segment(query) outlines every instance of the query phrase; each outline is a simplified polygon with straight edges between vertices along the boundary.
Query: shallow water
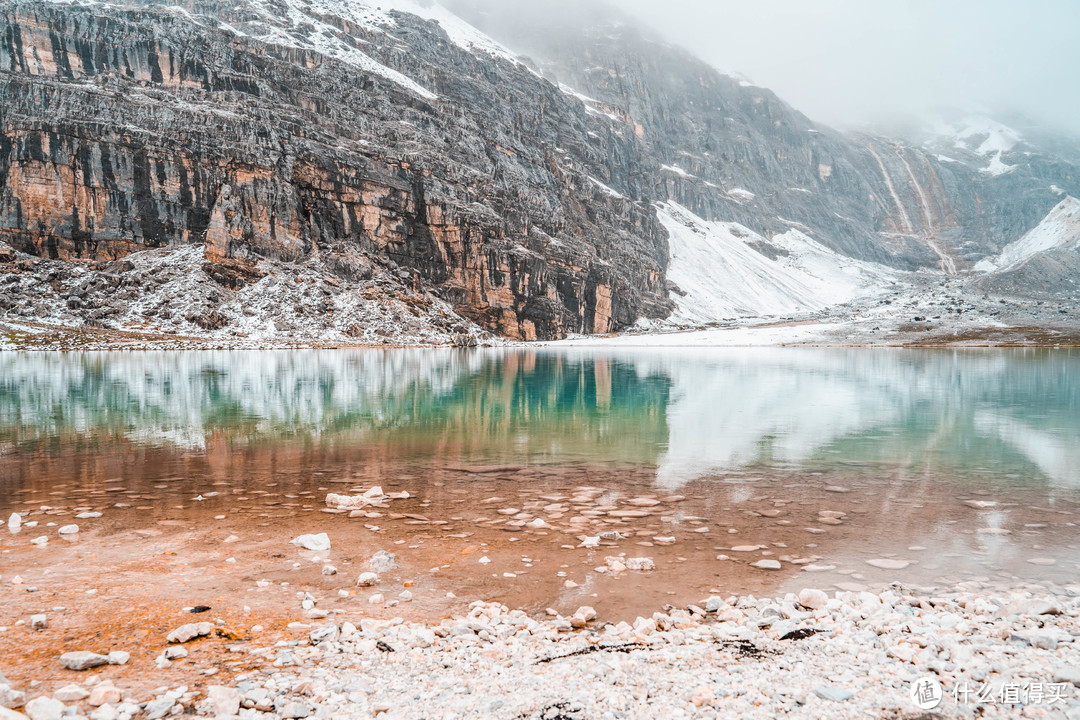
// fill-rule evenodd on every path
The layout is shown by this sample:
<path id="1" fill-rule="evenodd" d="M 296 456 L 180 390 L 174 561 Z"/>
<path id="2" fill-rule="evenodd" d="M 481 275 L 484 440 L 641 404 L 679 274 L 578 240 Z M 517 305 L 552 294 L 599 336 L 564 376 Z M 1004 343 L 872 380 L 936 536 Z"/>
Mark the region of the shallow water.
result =
<path id="1" fill-rule="evenodd" d="M 8 353 L 0 355 L 0 512 L 22 511 L 40 526 L 6 538 L 3 545 L 23 551 L 28 539 L 76 521 L 83 530 L 67 544 L 55 536 L 36 558 L 60 563 L 69 546 L 176 529 L 195 537 L 236 532 L 241 543 L 227 547 L 253 576 L 285 571 L 292 555 L 279 562 L 255 551 L 305 532 L 326 530 L 334 538 L 336 558 L 352 563 L 391 543 L 407 568 L 433 568 L 479 595 L 534 609 L 582 602 L 649 611 L 673 595 L 692 600 L 713 592 L 760 592 L 811 585 L 855 588 L 896 581 L 941 585 L 978 577 L 1069 582 L 1080 563 L 1080 352 L 1031 350 L 675 349 L 662 351 L 429 350 L 83 353 Z M 374 485 L 411 494 L 363 517 L 326 513 L 325 494 L 359 492 Z M 658 567 L 653 573 L 597 572 L 608 556 L 652 556 Z M 607 530 L 621 534 L 594 549 L 580 548 L 581 539 Z M 0 572 L 19 571 L 11 553 L 0 559 Z M 760 559 L 779 559 L 781 571 L 757 569 Z M 70 519 L 86 511 L 103 512 L 102 518 Z"/>

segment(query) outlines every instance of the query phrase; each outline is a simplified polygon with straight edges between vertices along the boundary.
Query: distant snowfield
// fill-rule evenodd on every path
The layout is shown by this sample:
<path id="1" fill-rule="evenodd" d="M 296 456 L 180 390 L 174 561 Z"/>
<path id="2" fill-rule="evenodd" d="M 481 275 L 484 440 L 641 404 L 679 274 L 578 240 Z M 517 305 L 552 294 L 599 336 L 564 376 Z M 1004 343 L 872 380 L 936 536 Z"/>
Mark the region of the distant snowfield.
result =
<path id="1" fill-rule="evenodd" d="M 696 330 L 683 332 L 667 332 L 644 334 L 627 334 L 615 336 L 579 336 L 543 344 L 561 347 L 569 346 L 580 347 L 625 348 L 644 347 L 654 348 L 729 347 L 767 347 L 784 345 L 813 344 L 821 342 L 823 338 L 843 330 L 846 324 L 838 322 L 814 322 L 795 324 L 782 324 Z"/>
<path id="2" fill-rule="evenodd" d="M 769 240 L 736 223 L 706 221 L 679 205 L 668 203 L 658 207 L 658 217 L 668 231 L 670 256 L 668 277 L 684 294 L 673 293 L 677 308 L 670 321 L 677 324 L 702 324 L 718 320 L 796 314 L 814 312 L 861 297 L 882 293 L 898 284 L 901 273 L 883 266 L 856 260 L 832 251 L 798 230 L 790 230 Z"/>
<path id="3" fill-rule="evenodd" d="M 989 118 L 972 114 L 959 122 L 936 121 L 928 129 L 933 136 L 951 143 L 954 148 L 975 154 L 987 159 L 989 163 L 979 171 L 994 176 L 1002 175 L 1013 170 L 1017 166 L 1007 164 L 1001 160 L 1002 154 L 1012 151 L 1023 140 L 1023 136 L 1016 130 Z M 952 157 L 937 155 L 938 159 L 943 162 L 957 162 Z"/>
<path id="4" fill-rule="evenodd" d="M 975 265 L 975 270 L 981 272 L 1003 272 L 1017 269 L 1037 254 L 1061 247 L 1069 247 L 1080 248 L 1080 200 L 1067 195 L 1038 225 L 1020 238 L 1006 246 L 997 257 L 984 259 Z"/>

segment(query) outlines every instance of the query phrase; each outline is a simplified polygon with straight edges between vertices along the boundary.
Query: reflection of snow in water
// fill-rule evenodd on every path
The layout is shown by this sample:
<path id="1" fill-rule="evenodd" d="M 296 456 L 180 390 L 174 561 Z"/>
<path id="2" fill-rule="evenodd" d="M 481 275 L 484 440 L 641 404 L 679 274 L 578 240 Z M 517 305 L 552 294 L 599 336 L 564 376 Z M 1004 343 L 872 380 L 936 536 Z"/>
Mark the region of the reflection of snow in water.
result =
<path id="1" fill-rule="evenodd" d="M 1023 421 L 999 413 L 981 411 L 975 414 L 975 426 L 982 433 L 998 437 L 1004 443 L 1016 449 L 1033 463 L 1056 485 L 1063 487 L 1080 488 L 1080 439 L 1073 437 L 1065 437 L 1035 428 Z"/>
<path id="2" fill-rule="evenodd" d="M 817 449 L 842 436 L 895 420 L 904 410 L 903 378 L 865 364 L 848 352 L 754 350 L 717 352 L 670 357 L 664 365 L 672 380 L 672 398 L 667 415 L 670 434 L 667 451 L 660 459 L 657 477 L 659 484 L 671 488 L 710 472 L 748 466 L 764 460 L 793 464 L 807 460 Z"/>
<path id="3" fill-rule="evenodd" d="M 795 465 L 811 461 L 827 447 L 843 438 L 874 433 L 882 438 L 901 437 L 906 426 L 918 425 L 914 438 L 922 446 L 909 449 L 912 455 L 927 451 L 953 432 L 988 432 L 985 424 L 964 422 L 981 406 L 1024 407 L 1023 399 L 1044 390 L 1046 382 L 1064 382 L 1062 365 L 1044 361 L 1045 368 L 1022 353 L 743 348 L 629 352 L 618 359 L 638 365 L 640 375 L 660 372 L 672 379 L 671 400 L 667 414 L 669 442 L 658 463 L 657 482 L 669 489 L 708 474 L 745 467 L 764 462 Z M 1080 431 L 1075 425 L 1043 432 L 1018 423 L 1009 440 L 1055 481 L 1075 483 L 1080 451 L 1066 450 L 1080 443 L 1069 443 L 1065 436 L 1075 438 Z"/>

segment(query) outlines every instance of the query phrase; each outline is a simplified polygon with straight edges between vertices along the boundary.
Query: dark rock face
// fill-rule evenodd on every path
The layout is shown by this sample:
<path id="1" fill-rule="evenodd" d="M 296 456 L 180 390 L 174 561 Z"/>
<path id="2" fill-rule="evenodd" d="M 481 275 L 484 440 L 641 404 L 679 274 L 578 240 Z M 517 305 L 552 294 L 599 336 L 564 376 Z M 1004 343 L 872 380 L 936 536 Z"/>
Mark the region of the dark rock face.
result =
<path id="1" fill-rule="evenodd" d="M 307 49 L 264 43 L 215 25 L 222 16 L 214 4 L 189 6 L 194 16 L 155 2 L 138 9 L 20 3 L 6 5 L 0 19 L 0 238 L 19 250 L 51 258 L 116 259 L 134 251 L 176 244 L 205 243 L 207 263 L 260 258 L 294 261 L 356 249 L 450 301 L 459 313 L 504 336 L 526 339 L 615 330 L 644 315 L 666 315 L 666 238 L 648 204 L 605 194 L 587 178 L 637 166 L 634 142 L 592 122 L 579 103 L 511 61 L 462 50 L 434 24 L 405 14 L 396 18 L 397 47 L 381 32 L 349 26 L 347 37 L 432 90 L 433 98 Z"/>

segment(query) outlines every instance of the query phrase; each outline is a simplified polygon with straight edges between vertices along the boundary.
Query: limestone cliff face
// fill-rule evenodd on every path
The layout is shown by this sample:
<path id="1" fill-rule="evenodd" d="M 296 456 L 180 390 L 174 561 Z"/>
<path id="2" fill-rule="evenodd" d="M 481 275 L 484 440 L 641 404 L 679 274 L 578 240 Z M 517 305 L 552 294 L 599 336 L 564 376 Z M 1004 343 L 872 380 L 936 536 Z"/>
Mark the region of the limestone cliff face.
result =
<path id="1" fill-rule="evenodd" d="M 587 178 L 609 176 L 614 162 L 625 173 L 637 164 L 632 143 L 589 117 L 578 103 L 511 60 L 467 51 L 450 41 L 437 24 L 406 15 L 396 18 L 395 31 L 408 37 L 408 52 L 371 27 L 348 27 L 343 36 L 406 73 L 429 92 L 421 92 L 307 48 L 259 41 L 222 20 L 214 4 L 193 5 L 185 12 L 157 2 L 135 9 L 103 5 L 75 6 L 22 2 L 6 5 L 0 17 L 0 238 L 21 251 L 54 258 L 114 259 L 141 249 L 202 242 L 209 264 L 234 259 L 295 261 L 356 250 L 449 301 L 459 313 L 506 337 L 526 339 L 559 337 L 569 332 L 606 332 L 623 327 L 642 315 L 665 315 L 665 236 L 647 203 L 605 193 Z"/>

